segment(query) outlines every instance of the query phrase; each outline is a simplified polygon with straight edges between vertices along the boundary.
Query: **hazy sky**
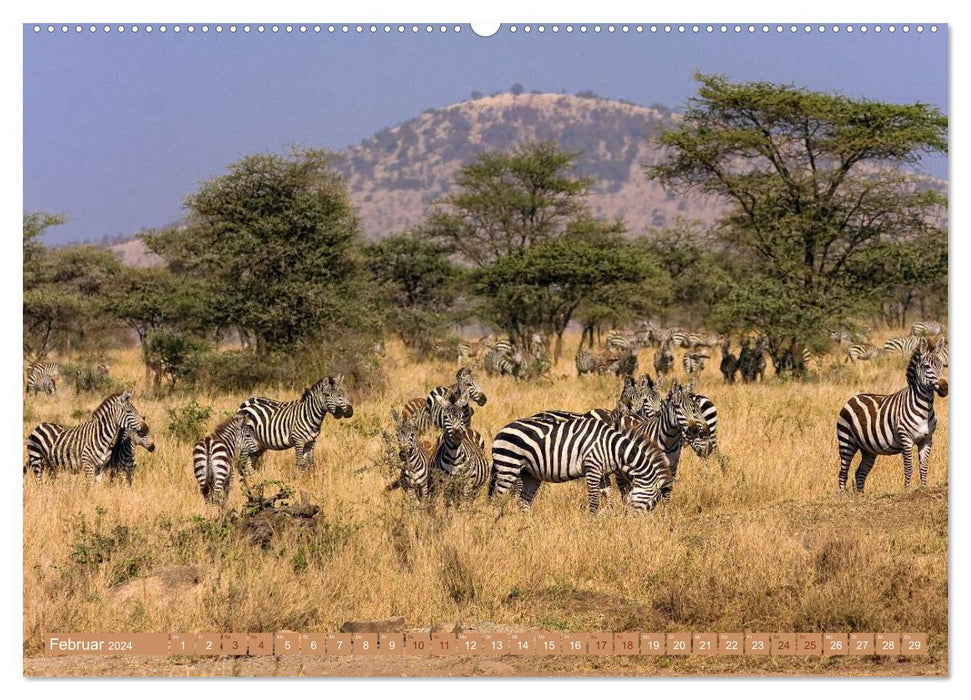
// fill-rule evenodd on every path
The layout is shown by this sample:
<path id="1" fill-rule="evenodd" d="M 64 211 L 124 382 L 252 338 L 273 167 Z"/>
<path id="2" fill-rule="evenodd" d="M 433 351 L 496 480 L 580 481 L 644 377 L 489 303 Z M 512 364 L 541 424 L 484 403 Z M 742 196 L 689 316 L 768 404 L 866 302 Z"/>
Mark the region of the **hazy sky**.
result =
<path id="1" fill-rule="evenodd" d="M 461 33 L 319 34 L 181 32 L 51 34 L 24 27 L 24 209 L 67 213 L 69 222 L 48 239 L 50 243 L 132 233 L 173 221 L 182 215 L 181 201 L 202 179 L 221 173 L 226 165 L 247 153 L 284 150 L 290 143 L 341 149 L 428 109 L 467 99 L 472 91 L 495 92 L 519 82 L 526 88 L 552 92 L 592 90 L 601 95 L 679 109 L 694 92 L 693 71 L 720 73 L 734 80 L 766 80 L 894 102 L 926 102 L 948 111 L 946 26 L 934 33 L 867 32 L 756 34 L 600 33 L 500 33 L 487 39 L 473 35 L 465 25 Z M 947 161 L 943 157 L 925 165 L 933 175 L 947 177 Z"/>

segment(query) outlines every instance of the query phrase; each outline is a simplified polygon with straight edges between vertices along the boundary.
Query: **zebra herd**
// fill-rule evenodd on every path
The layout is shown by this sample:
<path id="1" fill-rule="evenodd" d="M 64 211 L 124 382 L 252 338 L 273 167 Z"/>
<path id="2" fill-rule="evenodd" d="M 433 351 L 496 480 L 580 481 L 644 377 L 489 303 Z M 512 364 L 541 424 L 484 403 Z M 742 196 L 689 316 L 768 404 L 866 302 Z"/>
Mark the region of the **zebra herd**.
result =
<path id="1" fill-rule="evenodd" d="M 514 490 L 521 508 L 529 510 L 542 482 L 559 483 L 581 479 L 587 484 L 589 510 L 596 513 L 614 475 L 624 503 L 633 510 L 652 510 L 661 499 L 670 499 L 683 445 L 687 444 L 704 459 L 716 449 L 717 411 L 708 397 L 694 393 L 692 381 L 683 387 L 676 379 L 665 397 L 661 379 L 655 381 L 643 374 L 637 381 L 627 374 L 615 409 L 593 409 L 585 413 L 549 409 L 507 424 L 493 438 L 491 468 L 482 435 L 472 427 L 472 402 L 484 405 L 487 399 L 468 368 L 459 369 L 454 385 L 437 387 L 424 398 L 408 401 L 401 413 L 392 410 L 401 473 L 386 490 L 405 489 L 422 502 L 441 490 L 450 504 L 473 499 L 488 480 L 490 499 Z M 438 435 L 428 443 L 422 439 L 427 431 Z"/>
<path id="2" fill-rule="evenodd" d="M 28 395 L 42 393 L 50 395 L 57 395 L 57 381 L 61 375 L 61 368 L 57 362 L 47 361 L 33 363 L 27 370 L 26 385 L 25 390 Z M 82 367 L 77 368 L 74 375 L 75 386 L 79 391 L 82 386 L 92 383 L 91 377 L 106 378 L 110 375 L 110 366 L 104 363 L 100 363 L 93 369 Z"/>
<path id="3" fill-rule="evenodd" d="M 313 466 L 313 449 L 325 417 L 329 413 L 336 418 L 350 418 L 355 413 L 343 387 L 343 376 L 323 378 L 304 390 L 300 398 L 287 402 L 261 397 L 253 397 L 243 402 L 235 414 L 218 425 L 212 433 L 197 442 L 192 451 L 193 473 L 206 503 L 225 503 L 236 471 L 244 478 L 258 466 L 261 455 L 267 450 L 295 449 L 297 467 Z M 82 472 L 86 477 L 99 479 L 107 472 L 113 477 L 122 472 L 131 484 L 136 465 L 135 445 L 154 451 L 147 424 L 132 402 L 132 392 L 128 390 L 109 395 L 93 413 L 91 419 L 72 427 L 51 423 L 39 424 L 27 438 L 27 460 L 23 469 L 25 475 L 30 470 L 39 483 L 45 470 L 52 476 L 59 471 Z"/>
<path id="4" fill-rule="evenodd" d="M 695 391 L 693 378 L 684 384 L 659 372 L 656 379 L 620 370 L 624 382 L 614 409 L 594 408 L 584 413 L 549 409 L 513 421 L 498 431 L 491 444 L 491 463 L 483 435 L 472 426 L 476 406 L 485 406 L 487 398 L 469 366 L 457 370 L 454 384 L 433 388 L 426 396 L 410 400 L 392 415 L 400 473 L 386 490 L 404 489 L 422 502 L 441 490 L 450 504 L 472 501 L 486 484 L 491 498 L 513 491 L 521 507 L 529 510 L 542 484 L 584 479 L 590 511 L 597 512 L 614 479 L 624 505 L 634 510 L 649 510 L 670 499 L 684 445 L 705 460 L 717 449 L 717 410 L 711 399 Z M 225 503 L 237 471 L 244 480 L 267 450 L 294 450 L 297 467 L 310 468 L 314 463 L 314 448 L 328 413 L 336 419 L 351 418 L 355 411 L 344 389 L 342 376 L 320 378 L 292 402 L 254 396 L 239 404 L 238 410 L 192 448 L 193 473 L 206 503 Z M 839 490 L 845 490 L 850 466 L 857 452 L 863 454 L 855 474 L 856 489 L 861 492 L 877 455 L 903 454 L 905 488 L 912 479 L 913 449 L 917 448 L 920 481 L 926 485 L 928 459 L 936 426 L 934 396 L 947 397 L 947 339 L 916 335 L 901 347 L 910 351 L 905 387 L 892 395 L 858 394 L 845 403 L 838 416 Z M 136 447 L 155 450 L 145 419 L 135 407 L 128 389 L 107 396 L 87 420 L 73 426 L 42 422 L 28 435 L 24 473 L 32 472 L 37 480 L 64 470 L 94 478 L 124 476 L 131 484 L 136 464 Z M 737 358 L 723 342 L 721 370 L 729 384 L 739 372 L 744 381 L 753 381 L 766 371 L 763 345 L 744 340 Z M 57 364 L 34 365 L 28 373 L 28 390 L 34 393 L 56 391 Z M 629 358 L 635 348 L 629 337 L 611 335 L 607 351 Z M 520 350 L 499 340 L 485 352 L 515 353 Z M 673 333 L 658 348 L 671 348 Z M 703 341 L 710 344 L 720 340 L 710 336 Z M 635 343 L 649 336 L 642 331 Z"/>

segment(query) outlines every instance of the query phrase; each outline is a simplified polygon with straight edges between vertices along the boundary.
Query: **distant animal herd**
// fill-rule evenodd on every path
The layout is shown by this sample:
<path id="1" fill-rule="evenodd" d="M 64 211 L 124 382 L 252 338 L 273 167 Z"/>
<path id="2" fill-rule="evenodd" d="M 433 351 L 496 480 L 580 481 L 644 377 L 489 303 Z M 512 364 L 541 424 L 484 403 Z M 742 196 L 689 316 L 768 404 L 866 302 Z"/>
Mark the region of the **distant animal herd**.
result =
<path id="1" fill-rule="evenodd" d="M 640 324 L 634 330 L 609 332 L 600 351 L 581 347 L 575 357 L 577 374 L 616 375 L 623 378 L 616 406 L 579 412 L 547 409 L 513 421 L 496 432 L 489 452 L 482 434 L 473 427 L 475 408 L 488 400 L 474 372 L 523 379 L 549 376 L 551 365 L 546 338 L 535 332 L 518 343 L 489 336 L 457 343 L 455 382 L 410 400 L 390 413 L 400 473 L 385 489 L 405 491 L 420 502 L 441 495 L 452 506 L 471 501 L 486 487 L 490 500 L 512 491 L 520 507 L 529 510 L 542 484 L 584 480 L 590 512 L 597 512 L 615 484 L 625 508 L 647 512 L 672 499 L 682 450 L 687 446 L 704 460 L 717 450 L 718 411 L 710 398 L 696 391 L 694 378 L 716 347 L 721 347 L 720 371 L 726 384 L 763 380 L 766 367 L 764 339 L 743 338 L 737 356 L 727 340 L 718 334 Z M 917 450 L 920 483 L 927 484 L 927 465 L 936 426 L 933 398 L 947 396 L 947 346 L 944 325 L 931 320 L 913 324 L 910 336 L 891 339 L 878 348 L 842 332 L 831 332 L 831 339 L 846 347 L 846 361 L 867 361 L 888 353 L 909 354 L 904 387 L 891 395 L 859 394 L 849 399 L 838 413 L 836 428 L 839 457 L 838 489 L 844 491 L 853 458 L 861 453 L 853 482 L 860 492 L 878 455 L 903 454 L 905 488 L 912 481 L 913 449 Z M 241 403 L 236 413 L 193 446 L 193 473 L 205 503 L 224 505 L 237 472 L 244 479 L 258 468 L 265 451 L 294 449 L 297 467 L 314 468 L 314 448 L 327 415 L 346 420 L 355 415 L 341 376 L 321 378 L 291 401 L 252 396 Z M 61 471 L 83 474 L 90 479 L 125 477 L 130 485 L 136 468 L 136 447 L 155 450 L 146 421 L 134 406 L 132 391 L 119 391 L 105 398 L 87 421 L 71 426 L 41 422 L 28 436 L 24 473 L 32 472 L 38 482 Z M 26 393 L 56 395 L 61 369 L 55 362 L 38 362 L 27 370 Z M 637 377 L 637 350 L 653 346 L 655 379 L 644 372 Z M 675 366 L 674 349 L 681 349 L 686 383 L 670 376 Z M 108 376 L 107 364 L 90 370 Z M 803 362 L 813 358 L 805 349 Z"/>

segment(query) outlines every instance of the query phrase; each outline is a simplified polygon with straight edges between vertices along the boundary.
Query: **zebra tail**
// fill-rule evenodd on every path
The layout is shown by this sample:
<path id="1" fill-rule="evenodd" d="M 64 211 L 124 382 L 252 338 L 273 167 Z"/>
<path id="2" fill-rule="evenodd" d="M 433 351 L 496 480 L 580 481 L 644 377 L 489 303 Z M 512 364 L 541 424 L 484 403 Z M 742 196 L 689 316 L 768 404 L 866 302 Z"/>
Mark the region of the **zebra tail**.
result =
<path id="1" fill-rule="evenodd" d="M 497 485 L 498 477 L 499 473 L 494 460 L 490 469 L 490 478 L 487 492 L 489 499 L 493 497 Z"/>

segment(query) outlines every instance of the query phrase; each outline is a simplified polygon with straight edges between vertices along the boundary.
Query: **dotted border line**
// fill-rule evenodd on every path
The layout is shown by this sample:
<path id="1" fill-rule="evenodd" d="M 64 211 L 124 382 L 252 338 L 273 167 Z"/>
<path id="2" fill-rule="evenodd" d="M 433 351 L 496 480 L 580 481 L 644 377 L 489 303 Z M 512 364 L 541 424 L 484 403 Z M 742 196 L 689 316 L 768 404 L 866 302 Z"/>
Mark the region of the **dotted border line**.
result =
<path id="1" fill-rule="evenodd" d="M 393 34 L 440 34 L 468 32 L 475 34 L 471 29 L 465 30 L 461 25 L 375 24 L 308 25 L 304 24 L 268 25 L 233 24 L 171 25 L 71 25 L 37 24 L 32 27 L 34 34 L 68 34 L 125 33 L 138 34 L 194 33 L 291 34 Z M 939 25 L 781 25 L 755 24 L 739 25 L 628 25 L 572 25 L 511 25 L 502 25 L 500 30 L 510 34 L 522 33 L 583 34 L 619 33 L 710 34 L 744 33 L 758 34 L 863 33 L 897 33 L 938 33 Z"/>

